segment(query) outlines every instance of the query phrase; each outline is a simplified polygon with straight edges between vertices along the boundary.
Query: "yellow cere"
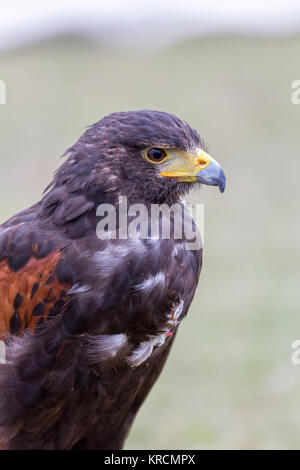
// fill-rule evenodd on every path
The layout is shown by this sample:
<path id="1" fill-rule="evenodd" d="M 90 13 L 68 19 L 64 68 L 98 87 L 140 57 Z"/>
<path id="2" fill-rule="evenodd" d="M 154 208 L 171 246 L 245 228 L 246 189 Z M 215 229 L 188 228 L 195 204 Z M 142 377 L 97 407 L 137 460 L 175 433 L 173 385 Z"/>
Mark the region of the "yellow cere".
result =
<path id="1" fill-rule="evenodd" d="M 181 150 L 173 149 L 168 149 L 167 152 L 169 158 L 165 161 L 161 163 L 160 168 L 161 168 L 160 175 L 164 177 L 173 177 L 177 178 L 182 182 L 193 182 L 197 181 L 197 175 L 199 171 L 204 169 L 210 164 L 211 158 L 207 153 L 200 148 L 197 148 L 195 152 L 186 152 Z"/>

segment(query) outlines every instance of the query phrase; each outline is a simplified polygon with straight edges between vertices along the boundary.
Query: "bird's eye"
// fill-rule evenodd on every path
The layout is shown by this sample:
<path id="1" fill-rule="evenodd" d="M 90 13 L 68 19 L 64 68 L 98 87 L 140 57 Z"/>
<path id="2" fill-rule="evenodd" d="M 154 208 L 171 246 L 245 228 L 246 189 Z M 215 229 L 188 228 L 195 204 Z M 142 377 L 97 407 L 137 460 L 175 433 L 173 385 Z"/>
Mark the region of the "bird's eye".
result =
<path id="1" fill-rule="evenodd" d="M 151 148 L 147 150 L 146 155 L 147 159 L 153 163 L 160 163 L 166 159 L 167 158 L 167 154 L 165 150 L 164 149 L 156 148 Z"/>

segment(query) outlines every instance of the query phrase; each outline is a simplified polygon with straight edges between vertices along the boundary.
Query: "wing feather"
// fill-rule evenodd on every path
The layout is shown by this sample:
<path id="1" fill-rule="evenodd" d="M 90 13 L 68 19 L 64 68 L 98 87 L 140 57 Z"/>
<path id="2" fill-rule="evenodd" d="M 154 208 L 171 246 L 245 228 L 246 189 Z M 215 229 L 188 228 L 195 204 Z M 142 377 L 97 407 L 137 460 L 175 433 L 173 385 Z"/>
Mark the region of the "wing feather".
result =
<path id="1" fill-rule="evenodd" d="M 36 327 L 54 315 L 63 311 L 66 292 L 70 288 L 70 284 L 60 280 L 56 270 L 62 254 L 52 235 L 36 232 L 24 222 L 0 232 L 0 336 L 15 335 L 22 335 L 27 327 L 33 332 Z"/>

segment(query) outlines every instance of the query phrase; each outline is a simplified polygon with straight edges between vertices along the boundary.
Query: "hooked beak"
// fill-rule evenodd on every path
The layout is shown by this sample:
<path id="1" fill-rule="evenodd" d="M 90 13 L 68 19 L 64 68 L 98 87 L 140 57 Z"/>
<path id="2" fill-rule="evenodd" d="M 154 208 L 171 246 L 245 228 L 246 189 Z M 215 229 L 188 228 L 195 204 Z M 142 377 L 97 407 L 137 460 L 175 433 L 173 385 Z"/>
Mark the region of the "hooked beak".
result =
<path id="1" fill-rule="evenodd" d="M 203 150 L 198 148 L 192 152 L 181 151 L 183 150 L 171 149 L 169 152 L 169 157 L 165 162 L 161 164 L 160 175 L 164 177 L 175 178 L 180 182 L 199 182 L 204 184 L 218 186 L 222 194 L 224 192 L 226 183 L 226 178 L 223 170 L 216 160 L 215 160 Z"/>
<path id="2" fill-rule="evenodd" d="M 205 162 L 208 164 L 204 168 L 199 170 L 197 174 L 197 181 L 204 184 L 209 185 L 218 186 L 221 193 L 223 193 L 225 189 L 226 183 L 226 177 L 224 172 L 222 168 L 219 163 L 202 150 L 199 153 L 198 159 L 203 163 Z"/>

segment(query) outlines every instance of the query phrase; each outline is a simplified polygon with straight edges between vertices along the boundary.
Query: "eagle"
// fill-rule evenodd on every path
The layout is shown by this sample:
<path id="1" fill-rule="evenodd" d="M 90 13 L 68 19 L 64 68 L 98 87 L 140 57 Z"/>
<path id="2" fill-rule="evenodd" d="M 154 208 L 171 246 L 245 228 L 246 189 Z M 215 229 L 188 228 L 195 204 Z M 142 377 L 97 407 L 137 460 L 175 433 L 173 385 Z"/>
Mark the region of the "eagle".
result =
<path id="1" fill-rule="evenodd" d="M 166 216 L 159 212 L 159 232 L 154 235 L 147 230 L 143 237 L 142 230 L 133 236 L 121 234 L 121 222 L 117 219 L 115 231 L 108 227 L 99 234 L 100 217 L 98 208 L 113 207 L 119 213 L 122 199 L 126 198 L 128 207 L 138 205 L 150 210 L 153 205 L 184 208 L 183 196 L 192 188 L 201 184 L 216 185 L 222 193 L 225 188 L 225 175 L 220 165 L 206 152 L 199 134 L 178 117 L 162 111 L 142 110 L 112 113 L 89 127 L 74 145 L 65 152 L 65 158 L 39 202 L 11 218 L 0 226 L 0 341 L 5 347 L 5 356 L 0 365 L 0 448 L 5 449 L 85 450 L 92 449 L 121 449 L 138 410 L 158 377 L 165 363 L 180 323 L 187 313 L 196 289 L 202 265 L 202 245 L 189 249 L 186 236 L 176 237 L 172 229 L 169 237 L 162 236 L 160 228 Z M 184 215 L 170 211 L 170 229 L 183 222 Z M 149 222 L 151 215 L 149 211 L 143 221 Z M 190 224 L 196 225 L 190 213 Z"/>

